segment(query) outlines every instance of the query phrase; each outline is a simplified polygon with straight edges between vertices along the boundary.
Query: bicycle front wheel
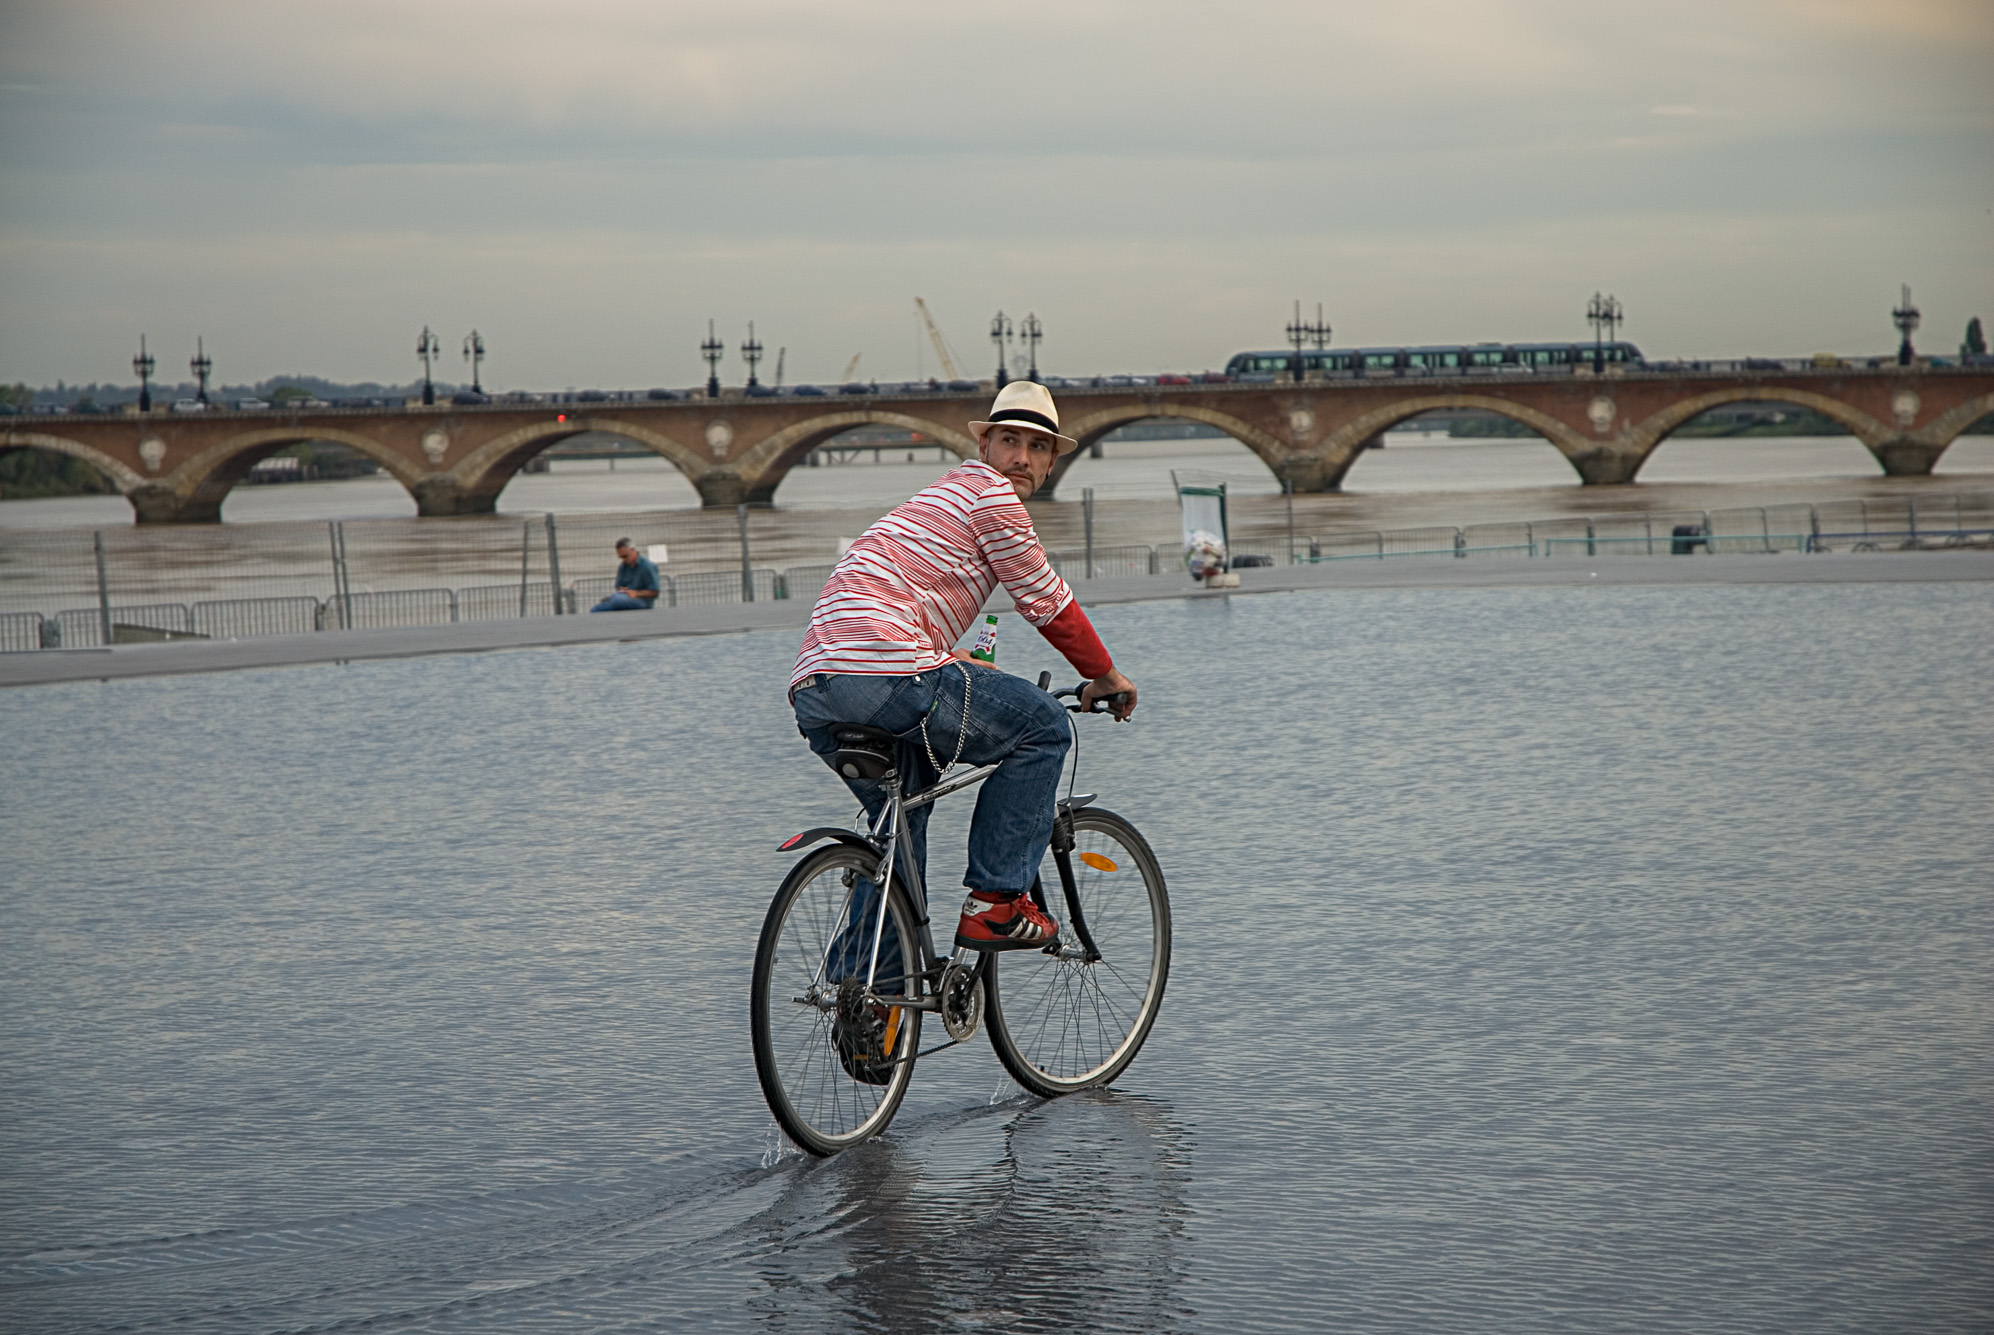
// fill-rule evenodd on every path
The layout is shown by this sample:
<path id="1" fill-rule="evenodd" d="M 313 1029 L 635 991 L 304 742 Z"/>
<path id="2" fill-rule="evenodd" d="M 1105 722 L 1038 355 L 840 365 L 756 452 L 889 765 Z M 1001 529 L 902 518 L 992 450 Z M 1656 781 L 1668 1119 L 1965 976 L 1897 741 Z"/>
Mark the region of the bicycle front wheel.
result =
<path id="1" fill-rule="evenodd" d="M 751 1025 L 757 1075 L 772 1113 L 793 1142 L 813 1155 L 828 1156 L 877 1134 L 890 1122 L 908 1087 L 919 1042 L 920 1011 L 891 1001 L 915 995 L 908 973 L 920 963 L 919 922 L 899 885 L 888 895 L 883 925 L 879 914 L 878 857 L 868 850 L 840 843 L 808 855 L 792 869 L 768 910 L 754 962 Z"/>
<path id="2" fill-rule="evenodd" d="M 993 1048 L 1009 1074 L 1030 1092 L 1049 1097 L 1106 1084 L 1122 1073 L 1138 1053 L 1156 1018 L 1167 980 L 1171 945 L 1170 914 L 1163 874 L 1148 844 L 1129 822 L 1107 811 L 1084 807 L 1071 815 L 1075 846 L 1069 855 L 1080 913 L 1101 958 L 1085 961 L 1072 905 L 1065 900 L 1056 861 L 1049 851 L 1041 869 L 1041 883 L 1049 906 L 1062 925 L 1058 953 L 1017 950 L 987 957 L 987 1022 Z"/>

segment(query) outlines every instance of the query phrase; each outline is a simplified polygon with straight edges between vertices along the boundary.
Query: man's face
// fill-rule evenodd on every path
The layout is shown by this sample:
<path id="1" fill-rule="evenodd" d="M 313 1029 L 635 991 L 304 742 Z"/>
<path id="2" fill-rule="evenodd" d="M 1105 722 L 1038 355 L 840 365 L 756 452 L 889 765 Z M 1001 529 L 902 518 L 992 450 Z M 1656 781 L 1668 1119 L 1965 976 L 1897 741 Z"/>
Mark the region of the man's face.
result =
<path id="1" fill-rule="evenodd" d="M 618 556 L 623 564 L 634 566 L 638 558 L 637 550 L 633 547 L 619 546 L 616 550 Z"/>
<path id="2" fill-rule="evenodd" d="M 1057 458 L 1057 442 L 1053 436 L 1045 432 L 1011 423 L 998 423 L 986 429 L 979 444 L 979 458 L 1007 476 L 1020 500 L 1029 499 L 1048 477 Z"/>

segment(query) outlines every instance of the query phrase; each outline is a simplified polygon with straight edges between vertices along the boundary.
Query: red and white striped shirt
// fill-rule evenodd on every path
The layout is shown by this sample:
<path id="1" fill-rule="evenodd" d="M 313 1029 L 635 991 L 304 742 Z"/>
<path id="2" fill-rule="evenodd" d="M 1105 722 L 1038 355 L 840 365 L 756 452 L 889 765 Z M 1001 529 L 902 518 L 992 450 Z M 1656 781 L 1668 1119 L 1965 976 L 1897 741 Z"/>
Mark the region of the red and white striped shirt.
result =
<path id="1" fill-rule="evenodd" d="M 1019 613 L 1041 631 L 1073 603 L 1073 591 L 1051 566 L 1010 480 L 985 462 L 971 460 L 960 465 L 868 528 L 838 563 L 814 607 L 790 685 L 813 673 L 907 675 L 929 671 L 951 661 L 953 648 L 1000 582 L 1010 594 Z M 1086 637 L 1099 649 L 1090 627 Z"/>

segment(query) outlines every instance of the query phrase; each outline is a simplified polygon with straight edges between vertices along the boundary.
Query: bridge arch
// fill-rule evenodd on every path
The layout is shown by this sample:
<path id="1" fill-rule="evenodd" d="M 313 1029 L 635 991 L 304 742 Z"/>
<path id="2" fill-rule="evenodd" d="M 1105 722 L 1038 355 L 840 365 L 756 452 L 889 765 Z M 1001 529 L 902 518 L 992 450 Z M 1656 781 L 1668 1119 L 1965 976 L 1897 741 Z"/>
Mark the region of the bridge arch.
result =
<path id="1" fill-rule="evenodd" d="M 1881 446 L 1898 433 L 1893 427 L 1839 399 L 1811 391 L 1778 386 L 1750 386 L 1713 390 L 1672 403 L 1632 426 L 1627 435 L 1629 451 L 1636 457 L 1629 480 L 1673 433 L 1711 409 L 1738 402 L 1781 402 L 1812 410 L 1847 428 L 1882 464 Z"/>
<path id="2" fill-rule="evenodd" d="M 929 436 L 935 443 L 964 459 L 977 457 L 977 443 L 965 430 L 948 427 L 926 418 L 887 409 L 856 407 L 827 413 L 798 422 L 759 441 L 733 463 L 745 490 L 742 499 L 755 504 L 770 503 L 783 478 L 812 450 L 846 430 L 867 425 L 895 426 Z"/>
<path id="3" fill-rule="evenodd" d="M 9 431 L 0 442 L 0 453 L 29 448 L 45 450 L 78 459 L 96 469 L 114 484 L 126 497 L 146 482 L 144 477 L 115 458 L 75 440 L 38 431 Z"/>
<path id="4" fill-rule="evenodd" d="M 1543 437 L 1568 460 L 1584 481 L 1594 481 L 1587 471 L 1602 448 L 1557 417 L 1500 396 L 1476 393 L 1431 393 L 1400 399 L 1355 417 L 1329 433 L 1317 448 L 1323 464 L 1323 490 L 1337 489 L 1368 443 L 1401 422 L 1437 410 L 1478 409 L 1515 421 Z"/>
<path id="5" fill-rule="evenodd" d="M 1942 414 L 1925 428 L 1923 434 L 1940 447 L 1941 452 L 1976 422 L 1994 412 L 1994 392 L 1967 401 Z"/>
<path id="6" fill-rule="evenodd" d="M 670 462 L 696 487 L 714 465 L 692 446 L 649 427 L 616 418 L 570 415 L 566 421 L 534 423 L 496 437 L 475 449 L 442 475 L 431 475 L 413 488 L 423 515 L 492 513 L 499 495 L 530 459 L 551 445 L 578 435 L 597 433 L 612 435 L 633 441 Z"/>
<path id="7" fill-rule="evenodd" d="M 1232 415 L 1195 404 L 1178 404 L 1162 399 L 1098 410 L 1062 424 L 1063 432 L 1079 442 L 1081 448 L 1061 457 L 1035 499 L 1052 500 L 1065 474 L 1090 447 L 1114 430 L 1134 422 L 1164 417 L 1195 421 L 1218 428 L 1248 448 L 1265 463 L 1278 480 L 1287 478 L 1293 454 L 1285 443 L 1261 428 Z"/>
<path id="8" fill-rule="evenodd" d="M 158 481 L 146 481 L 131 494 L 141 523 L 164 517 L 176 522 L 219 522 L 221 507 L 227 495 L 257 463 L 287 446 L 318 440 L 348 446 L 377 464 L 413 494 L 421 475 L 406 459 L 373 438 L 333 426 L 304 426 L 279 424 L 254 428 L 225 438 L 191 456 Z"/>

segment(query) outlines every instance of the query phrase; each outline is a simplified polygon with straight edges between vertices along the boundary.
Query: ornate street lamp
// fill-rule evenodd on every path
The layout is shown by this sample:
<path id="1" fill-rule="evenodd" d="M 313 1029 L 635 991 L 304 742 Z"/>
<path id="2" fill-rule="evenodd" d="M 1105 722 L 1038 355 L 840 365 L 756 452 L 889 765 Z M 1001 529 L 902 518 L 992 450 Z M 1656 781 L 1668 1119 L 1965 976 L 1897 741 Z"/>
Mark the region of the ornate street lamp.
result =
<path id="1" fill-rule="evenodd" d="M 197 400 L 204 405 L 208 403 L 207 385 L 213 362 L 205 354 L 203 340 L 197 337 L 197 354 L 190 362 L 190 370 L 196 375 L 198 382 Z"/>
<path id="2" fill-rule="evenodd" d="M 424 377 L 422 401 L 424 405 L 433 405 L 435 401 L 432 373 L 432 363 L 434 358 L 440 356 L 440 341 L 425 324 L 418 341 L 417 354 L 424 366 Z"/>
<path id="3" fill-rule="evenodd" d="M 151 409 L 149 381 L 155 369 L 156 363 L 155 358 L 147 352 L 145 337 L 142 333 L 141 338 L 141 352 L 133 359 L 132 366 L 141 381 L 141 391 L 139 399 L 139 411 L 148 413 Z"/>
<path id="4" fill-rule="evenodd" d="M 1008 383 L 1007 358 L 1008 344 L 1013 334 L 1013 324 L 1000 310 L 993 319 L 990 331 L 991 339 L 997 348 L 998 356 L 995 384 L 999 389 Z"/>
<path id="5" fill-rule="evenodd" d="M 1315 348 L 1320 351 L 1325 349 L 1332 334 L 1331 326 L 1323 319 L 1322 305 L 1319 301 L 1316 321 L 1311 325 L 1303 326 L 1314 342 Z"/>
<path id="6" fill-rule="evenodd" d="M 1601 294 L 1596 291 L 1588 305 L 1587 318 L 1594 328 L 1595 344 L 1594 375 L 1604 374 L 1604 343 L 1613 340 L 1615 328 L 1624 320 L 1623 308 L 1614 296 Z"/>
<path id="7" fill-rule="evenodd" d="M 713 321 L 709 320 L 709 337 L 700 345 L 703 358 L 709 364 L 709 374 L 707 384 L 707 393 L 709 398 L 718 398 L 720 393 L 720 384 L 717 373 L 718 366 L 724 355 L 725 347 L 715 334 Z"/>
<path id="8" fill-rule="evenodd" d="M 1899 306 L 1892 311 L 1892 319 L 1901 336 L 1898 360 L 1899 366 L 1911 366 L 1915 358 L 1911 337 L 1921 322 L 1921 312 L 1912 304 L 1910 288 L 1904 284 L 1901 289 L 1901 300 Z"/>
<path id="9" fill-rule="evenodd" d="M 1042 338 L 1042 327 L 1035 314 L 1031 312 L 1019 328 L 1019 335 L 1022 341 L 1027 342 L 1029 353 L 1029 367 L 1027 378 L 1034 382 L 1039 381 L 1039 373 L 1036 363 L 1036 346 Z"/>
<path id="10" fill-rule="evenodd" d="M 464 358 L 471 363 L 473 368 L 473 380 L 472 393 L 482 395 L 479 367 L 486 351 L 479 332 L 474 329 L 465 340 L 463 350 Z"/>
<path id="11" fill-rule="evenodd" d="M 748 340 L 741 345 L 741 353 L 748 366 L 747 388 L 752 390 L 758 387 L 756 369 L 764 353 L 764 348 L 755 337 L 754 324 L 750 321 Z"/>
<path id="12" fill-rule="evenodd" d="M 1292 379 L 1298 384 L 1304 380 L 1304 362 L 1302 354 L 1303 345 L 1311 332 L 1311 326 L 1304 324 L 1301 319 L 1299 301 L 1294 302 L 1294 316 L 1286 330 L 1287 338 L 1295 350 L 1291 362 Z"/>

